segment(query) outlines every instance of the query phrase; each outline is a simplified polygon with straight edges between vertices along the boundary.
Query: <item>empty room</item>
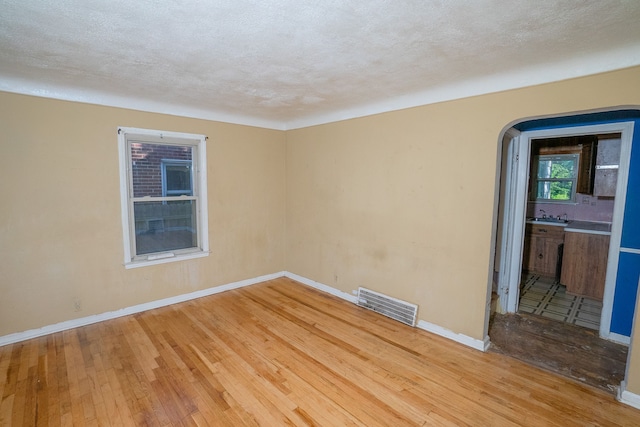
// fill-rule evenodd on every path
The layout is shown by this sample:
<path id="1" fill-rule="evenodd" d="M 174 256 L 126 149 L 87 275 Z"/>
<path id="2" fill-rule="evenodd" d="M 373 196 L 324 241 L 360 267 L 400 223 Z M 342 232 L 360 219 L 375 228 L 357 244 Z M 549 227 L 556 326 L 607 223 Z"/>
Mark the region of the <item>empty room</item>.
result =
<path id="1" fill-rule="evenodd" d="M 237 426 L 427 426 L 640 425 L 640 334 L 636 312 L 640 265 L 640 7 L 639 1 L 363 1 L 225 0 L 213 1 L 0 0 L 0 426 L 70 425 Z"/>

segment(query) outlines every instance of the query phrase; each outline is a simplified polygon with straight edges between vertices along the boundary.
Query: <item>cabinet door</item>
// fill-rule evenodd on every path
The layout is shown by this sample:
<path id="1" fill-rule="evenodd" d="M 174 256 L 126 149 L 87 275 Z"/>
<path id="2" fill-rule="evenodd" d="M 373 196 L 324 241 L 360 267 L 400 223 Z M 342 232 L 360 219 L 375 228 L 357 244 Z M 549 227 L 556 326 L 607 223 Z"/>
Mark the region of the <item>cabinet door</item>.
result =
<path id="1" fill-rule="evenodd" d="M 524 266 L 527 271 L 549 277 L 557 277 L 557 272 L 559 248 L 563 240 L 532 234 L 526 246 L 524 260 Z"/>
<path id="2" fill-rule="evenodd" d="M 601 197 L 615 197 L 616 193 L 618 176 L 618 168 L 598 168 L 595 173 L 594 196 Z"/>
<path id="3" fill-rule="evenodd" d="M 543 238 L 542 246 L 543 250 L 538 254 L 537 258 L 538 260 L 537 269 L 543 275 L 551 277 L 558 277 L 559 249 L 562 241 L 552 238 Z"/>
<path id="4" fill-rule="evenodd" d="M 523 256 L 523 270 L 544 276 L 553 277 L 558 277 L 559 249 L 563 242 L 564 238 L 564 231 L 562 227 L 538 224 L 527 224 L 526 229 Z"/>
<path id="5" fill-rule="evenodd" d="M 526 224 L 525 229 L 524 243 L 523 252 L 523 271 L 533 272 L 535 263 L 535 249 L 532 250 L 532 232 L 530 224 Z"/>
<path id="6" fill-rule="evenodd" d="M 603 298 L 606 273 L 609 243 L 610 237 L 606 235 L 600 235 L 583 233 L 569 232 L 565 234 L 565 239 L 561 279 L 561 283 L 565 285 L 568 293 L 600 300 Z"/>
<path id="7" fill-rule="evenodd" d="M 603 197 L 615 197 L 617 185 L 618 173 L 620 158 L 621 140 L 617 138 L 615 139 L 608 139 L 600 141 L 597 146 L 597 162 L 595 167 L 594 196 Z"/>

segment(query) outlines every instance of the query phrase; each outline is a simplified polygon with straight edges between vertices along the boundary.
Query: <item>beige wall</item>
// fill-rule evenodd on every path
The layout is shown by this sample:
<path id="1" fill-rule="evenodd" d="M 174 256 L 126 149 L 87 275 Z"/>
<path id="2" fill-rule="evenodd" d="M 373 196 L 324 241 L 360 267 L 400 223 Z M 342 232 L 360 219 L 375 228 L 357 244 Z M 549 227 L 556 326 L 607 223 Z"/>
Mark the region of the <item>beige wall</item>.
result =
<path id="1" fill-rule="evenodd" d="M 0 336 L 178 295 L 284 270 L 285 166 L 285 132 L 220 123 L 0 93 L 0 251 Z M 210 257 L 127 270 L 123 266 L 123 248 L 120 203 L 117 136 L 117 126 L 125 126 L 203 134 L 209 137 L 207 144 L 209 209 Z M 82 311 L 75 312 L 75 300 L 81 301 Z"/>
<path id="2" fill-rule="evenodd" d="M 500 134 L 509 123 L 526 118 L 640 104 L 640 67 L 590 77 L 425 106 L 287 132 L 287 270 L 347 292 L 363 286 L 418 304 L 420 319 L 479 340 L 486 335 L 488 294 L 492 264 L 492 249 Z M 630 383 L 640 393 L 640 383 Z"/>
<path id="3" fill-rule="evenodd" d="M 287 150 L 288 190 L 287 213 L 287 267 L 290 271 L 348 292 L 361 285 L 420 305 L 420 318 L 479 339 L 485 312 L 488 257 L 491 223 L 496 143 L 482 145 L 470 130 L 485 125 L 471 114 L 463 125 L 454 104 L 441 104 L 432 108 L 414 109 L 288 132 Z M 492 137 L 497 139 L 500 127 Z"/>

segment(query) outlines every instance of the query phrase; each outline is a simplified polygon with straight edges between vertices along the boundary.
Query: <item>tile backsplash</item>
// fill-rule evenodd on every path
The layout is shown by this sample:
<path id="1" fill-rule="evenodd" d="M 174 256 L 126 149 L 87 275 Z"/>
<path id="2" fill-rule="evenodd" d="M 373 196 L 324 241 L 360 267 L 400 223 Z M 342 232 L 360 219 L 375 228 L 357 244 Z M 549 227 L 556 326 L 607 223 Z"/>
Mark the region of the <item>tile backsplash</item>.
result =
<path id="1" fill-rule="evenodd" d="M 527 207 L 527 217 L 538 217 L 542 216 L 541 209 L 544 210 L 547 216 L 562 216 L 566 213 L 569 220 L 575 220 L 605 222 L 612 222 L 614 202 L 614 198 L 599 198 L 583 194 L 576 194 L 577 204 L 545 203 L 528 202 Z"/>

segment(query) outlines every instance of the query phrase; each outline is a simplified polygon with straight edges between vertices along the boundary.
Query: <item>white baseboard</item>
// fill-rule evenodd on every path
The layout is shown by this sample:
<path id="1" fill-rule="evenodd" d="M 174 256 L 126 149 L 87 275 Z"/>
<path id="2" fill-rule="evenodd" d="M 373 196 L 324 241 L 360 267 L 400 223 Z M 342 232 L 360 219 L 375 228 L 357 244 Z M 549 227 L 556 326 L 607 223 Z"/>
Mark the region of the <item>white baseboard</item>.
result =
<path id="1" fill-rule="evenodd" d="M 620 344 L 628 346 L 630 345 L 630 337 L 628 336 L 623 335 L 611 332 L 609 334 L 605 335 L 601 335 L 601 338 Z"/>
<path id="2" fill-rule="evenodd" d="M 280 272 L 227 284 L 202 290 L 137 305 L 118 310 L 66 321 L 36 329 L 0 336 L 0 346 L 6 345 L 66 330 L 95 323 L 170 305 L 243 287 L 285 276 L 285 272 Z"/>
<path id="3" fill-rule="evenodd" d="M 488 348 L 490 343 L 488 335 L 484 340 L 478 340 L 462 334 L 458 334 L 439 326 L 425 321 L 419 320 L 416 327 L 444 337 L 473 348 L 485 352 Z M 285 272 L 285 276 L 299 282 L 346 300 L 353 303 L 357 303 L 357 297 L 348 293 L 341 291 L 329 286 L 289 272 Z"/>
<path id="4" fill-rule="evenodd" d="M 630 392 L 626 388 L 626 382 L 622 380 L 618 393 L 617 400 L 623 403 L 633 407 L 640 410 L 640 395 Z"/>
<path id="5" fill-rule="evenodd" d="M 424 330 L 449 339 L 484 352 L 488 349 L 490 344 L 489 338 L 487 335 L 482 341 L 462 334 L 456 333 L 450 330 L 423 320 L 418 320 L 417 327 Z"/>
<path id="6" fill-rule="evenodd" d="M 118 310 L 71 320 L 22 332 L 0 336 L 0 346 L 6 345 L 70 329 L 141 312 L 148 310 L 166 306 L 251 285 L 285 276 L 293 280 L 353 303 L 357 303 L 357 297 L 351 294 L 321 283 L 287 271 L 262 276 L 202 290 L 137 305 Z M 481 351 L 486 351 L 489 345 L 489 336 L 482 341 L 449 330 L 434 324 L 420 320 L 417 325 L 418 328 L 431 332 Z"/>
<path id="7" fill-rule="evenodd" d="M 339 290 L 334 288 L 293 273 L 289 272 L 284 272 L 284 276 L 324 292 L 338 297 L 353 303 L 355 304 L 357 301 L 357 297 L 353 295 Z"/>

